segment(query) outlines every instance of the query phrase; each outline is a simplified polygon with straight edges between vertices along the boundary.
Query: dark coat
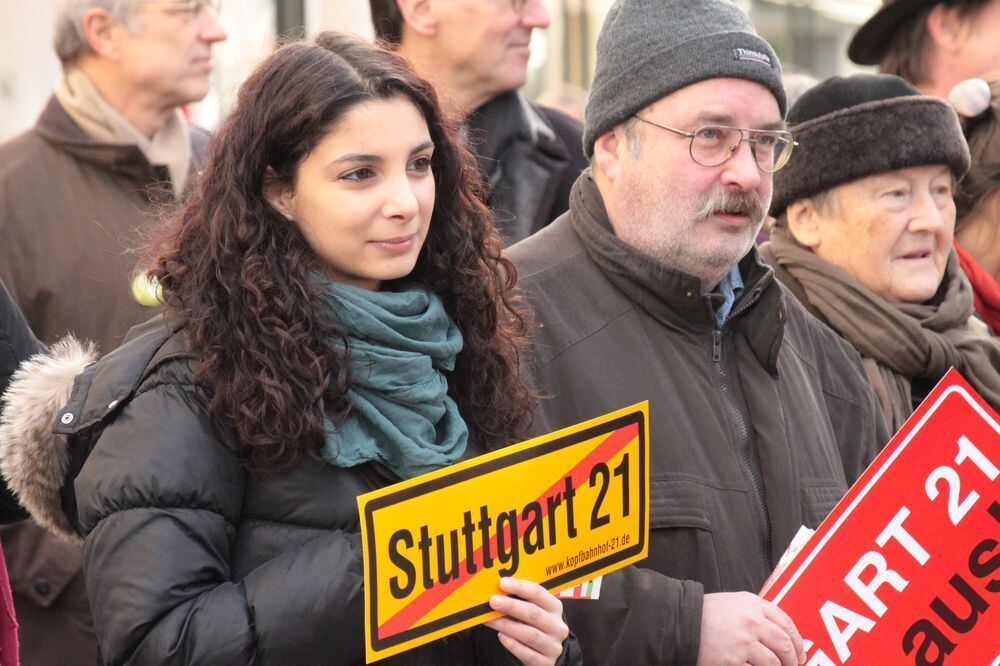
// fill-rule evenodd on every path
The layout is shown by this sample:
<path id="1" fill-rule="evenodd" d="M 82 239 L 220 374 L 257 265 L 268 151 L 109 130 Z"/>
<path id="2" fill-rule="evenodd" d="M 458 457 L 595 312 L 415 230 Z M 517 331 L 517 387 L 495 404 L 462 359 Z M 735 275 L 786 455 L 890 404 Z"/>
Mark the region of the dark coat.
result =
<path id="1" fill-rule="evenodd" d="M 543 433 L 648 399 L 650 412 L 650 542 L 648 559 L 605 577 L 599 601 L 567 602 L 563 608 L 589 662 L 603 664 L 695 664 L 698 652 L 703 594 L 724 591 L 758 591 L 801 524 L 815 528 L 890 438 L 855 351 L 809 314 L 774 279 L 773 274 L 752 251 L 740 264 L 746 287 L 721 330 L 716 328 L 714 312 L 722 296 L 702 297 L 699 280 L 669 268 L 629 247 L 613 235 L 598 190 L 586 171 L 574 188 L 569 212 L 547 228 L 507 251 L 536 315 L 533 368 L 541 395 L 533 429 Z"/>
<path id="2" fill-rule="evenodd" d="M 132 330 L 125 344 L 65 383 L 73 388 L 62 410 L 48 417 L 64 442 L 52 441 L 50 448 L 69 447 L 69 463 L 17 470 L 10 475 L 24 480 L 64 476 L 70 484 L 42 508 L 36 502 L 31 511 L 40 521 L 86 537 L 84 570 L 103 663 L 113 664 L 276 664 L 363 664 L 363 581 L 357 496 L 397 480 L 375 464 L 342 469 L 307 454 L 291 471 L 250 475 L 224 442 L 236 435 L 224 423 L 215 431 L 193 379 L 197 358 L 186 349 L 184 330 L 160 316 Z M 426 664 L 516 663 L 491 629 L 480 626 L 400 655 L 388 662 Z M 562 663 L 580 663 L 577 644 L 569 639 Z M 20 497 L 36 491 L 16 485 Z M 30 442 L 14 441 L 14 447 L 30 446 Z"/>
<path id="3" fill-rule="evenodd" d="M 467 128 L 470 149 L 475 153 L 488 190 L 488 202 L 496 215 L 496 225 L 506 244 L 512 244 L 543 228 L 568 209 L 571 185 L 587 164 L 582 148 L 582 125 L 562 112 L 533 104 L 519 92 L 515 91 L 493 98 L 470 116 Z"/>
<path id="4" fill-rule="evenodd" d="M 36 339 L 3 283 L 0 280 L 0 397 L 5 392 L 12 376 L 23 360 L 45 349 L 43 345 Z M 4 482 L 0 478 L 0 524 L 26 519 L 28 515 L 18 502 Z"/>
<path id="5" fill-rule="evenodd" d="M 37 337 L 49 345 L 69 333 L 96 343 L 102 353 L 116 348 L 129 328 L 148 319 L 153 313 L 133 300 L 129 282 L 135 269 L 144 230 L 154 223 L 161 206 L 172 201 L 166 167 L 151 165 L 137 146 L 102 144 L 88 137 L 52 96 L 33 129 L 0 144 L 0 275 Z M 192 152 L 196 165 L 204 154 L 209 135 L 201 129 L 191 127 Z"/>
<path id="6" fill-rule="evenodd" d="M 23 360 L 45 349 L 33 335 L 24 318 L 0 280 L 0 397 L 6 391 L 12 376 Z M 12 666 L 18 663 L 17 627 L 14 610 L 13 599 L 5 559 L 0 551 L 0 665 Z M 24 508 L 20 505 L 4 479 L 0 478 L 0 524 L 23 520 L 29 516 Z"/>
<path id="7" fill-rule="evenodd" d="M 99 144 L 82 131 L 52 96 L 34 128 L 0 145 L 0 275 L 38 338 L 50 344 L 69 332 L 93 341 L 105 352 L 117 346 L 127 330 L 153 314 L 130 296 L 130 280 L 142 240 L 141 231 L 155 220 L 159 204 L 170 201 L 167 169 L 151 165 L 136 146 Z M 27 664 L 94 664 L 96 646 L 81 573 L 80 547 L 58 540 L 30 521 L 3 528 L 2 536 L 19 616 L 22 657 Z M 196 163 L 204 153 L 209 135 L 192 127 L 192 150 Z"/>

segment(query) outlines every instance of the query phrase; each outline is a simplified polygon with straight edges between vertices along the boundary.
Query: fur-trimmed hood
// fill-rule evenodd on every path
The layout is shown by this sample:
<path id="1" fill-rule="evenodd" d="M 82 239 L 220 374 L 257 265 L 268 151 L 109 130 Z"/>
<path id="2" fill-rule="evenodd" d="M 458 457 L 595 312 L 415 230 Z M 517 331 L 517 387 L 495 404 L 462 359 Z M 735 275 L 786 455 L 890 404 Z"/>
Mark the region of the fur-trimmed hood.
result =
<path id="1" fill-rule="evenodd" d="M 0 471 L 21 504 L 39 524 L 62 537 L 78 542 L 82 539 L 73 527 L 73 522 L 63 511 L 61 491 L 68 478 L 70 459 L 66 435 L 57 434 L 54 429 L 72 393 L 76 376 L 98 358 L 94 346 L 69 337 L 54 345 L 49 351 L 36 354 L 24 362 L 13 376 L 4 397 L 5 405 L 0 418 Z"/>

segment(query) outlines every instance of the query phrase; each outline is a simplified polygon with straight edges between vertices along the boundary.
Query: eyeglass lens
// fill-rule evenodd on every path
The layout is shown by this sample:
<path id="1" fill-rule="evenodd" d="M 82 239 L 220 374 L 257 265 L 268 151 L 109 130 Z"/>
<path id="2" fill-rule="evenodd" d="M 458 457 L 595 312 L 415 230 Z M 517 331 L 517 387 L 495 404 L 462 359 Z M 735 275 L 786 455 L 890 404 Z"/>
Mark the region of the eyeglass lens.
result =
<path id="1" fill-rule="evenodd" d="M 162 8 L 168 11 L 193 13 L 200 12 L 210 9 L 218 15 L 221 10 L 222 0 L 149 0 L 140 4 Z"/>
<path id="2" fill-rule="evenodd" d="M 222 0 L 197 0 L 196 4 L 197 4 L 199 10 L 211 9 L 214 13 L 219 14 L 221 9 Z"/>
<path id="3" fill-rule="evenodd" d="M 743 140 L 749 141 L 752 153 L 760 169 L 766 172 L 773 172 L 783 167 L 791 155 L 792 139 L 782 132 L 752 131 L 749 138 L 745 138 L 742 130 L 721 126 L 705 126 L 697 130 L 691 138 L 691 156 L 697 163 L 707 167 L 717 166 L 728 160 L 738 149 Z"/>

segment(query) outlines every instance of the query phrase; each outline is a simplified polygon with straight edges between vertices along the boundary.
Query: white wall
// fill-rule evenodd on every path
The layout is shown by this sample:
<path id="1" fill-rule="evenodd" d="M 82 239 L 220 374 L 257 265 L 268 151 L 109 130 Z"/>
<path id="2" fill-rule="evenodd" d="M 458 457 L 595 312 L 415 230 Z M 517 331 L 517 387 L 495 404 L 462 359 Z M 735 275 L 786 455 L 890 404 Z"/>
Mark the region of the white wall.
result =
<path id="1" fill-rule="evenodd" d="M 273 0 L 231 0 L 222 3 L 220 20 L 228 32 L 228 39 L 212 46 L 213 67 L 211 91 L 205 99 L 191 107 L 193 121 L 206 129 L 214 129 L 220 119 L 231 111 L 240 85 L 260 61 L 272 53 L 275 47 L 275 6 Z"/>
<path id="2" fill-rule="evenodd" d="M 38 115 L 48 98 L 60 71 L 60 66 L 51 46 L 54 0 L 0 0 L 0 141 L 33 126 Z"/>
<path id="3" fill-rule="evenodd" d="M 373 29 L 371 23 L 369 4 L 367 0 L 306 0 L 306 34 L 308 38 L 323 30 L 336 30 L 354 33 L 370 39 L 373 35 Z"/>

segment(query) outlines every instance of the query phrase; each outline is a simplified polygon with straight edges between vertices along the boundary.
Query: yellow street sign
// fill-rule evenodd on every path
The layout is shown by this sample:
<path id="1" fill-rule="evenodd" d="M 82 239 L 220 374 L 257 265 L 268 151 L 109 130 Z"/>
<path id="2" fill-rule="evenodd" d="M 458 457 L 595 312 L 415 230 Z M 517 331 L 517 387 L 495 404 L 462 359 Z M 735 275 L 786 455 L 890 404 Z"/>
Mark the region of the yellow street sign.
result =
<path id="1" fill-rule="evenodd" d="M 499 577 L 511 576 L 533 580 L 555 593 L 646 557 L 648 546 L 648 404 L 644 402 L 589 421 L 357 497 L 364 554 L 366 657 L 373 662 L 500 616 L 488 606 L 489 596 L 499 592 Z"/>

